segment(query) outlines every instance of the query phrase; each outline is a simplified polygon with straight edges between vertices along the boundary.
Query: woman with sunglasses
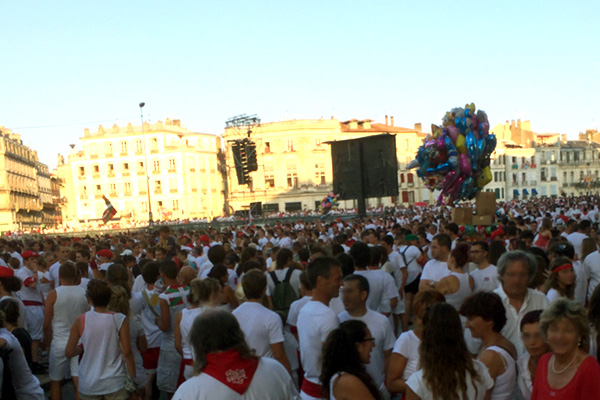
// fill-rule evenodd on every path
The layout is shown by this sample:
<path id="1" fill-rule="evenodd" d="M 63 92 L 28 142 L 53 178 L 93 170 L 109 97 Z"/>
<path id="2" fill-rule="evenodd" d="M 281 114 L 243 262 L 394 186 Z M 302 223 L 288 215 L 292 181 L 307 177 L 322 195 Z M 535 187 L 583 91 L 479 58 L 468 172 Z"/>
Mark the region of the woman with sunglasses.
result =
<path id="1" fill-rule="evenodd" d="M 349 320 L 341 324 L 338 328 L 331 332 L 323 346 L 322 357 L 322 372 L 320 378 L 322 387 L 323 397 L 333 400 L 379 400 L 381 396 L 373 380 L 367 371 L 364 365 L 369 363 L 371 350 L 375 347 L 374 340 L 369 330 L 364 322 L 357 320 Z"/>

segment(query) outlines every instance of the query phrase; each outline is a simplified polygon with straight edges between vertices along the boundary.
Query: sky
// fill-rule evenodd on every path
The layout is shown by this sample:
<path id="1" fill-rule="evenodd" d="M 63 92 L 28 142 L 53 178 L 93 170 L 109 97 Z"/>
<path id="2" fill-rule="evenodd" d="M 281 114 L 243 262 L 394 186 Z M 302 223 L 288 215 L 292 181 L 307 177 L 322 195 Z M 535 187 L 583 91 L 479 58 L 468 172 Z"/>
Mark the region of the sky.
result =
<path id="1" fill-rule="evenodd" d="M 393 115 L 397 126 L 411 127 L 419 121 L 427 131 L 431 123 L 439 123 L 446 110 L 472 102 L 487 112 L 492 126 L 513 119 L 530 120 L 534 131 L 567 133 L 570 138 L 600 124 L 599 28 L 600 1 L 507 0 L 503 1 L 315 1 L 309 0 L 195 1 L 26 1 L 0 3 L 2 27 L 0 34 L 0 125 L 21 134 L 24 143 L 38 151 L 41 161 L 55 168 L 57 153 L 68 154 L 70 143 L 81 147 L 82 129 L 141 123 L 138 104 L 145 101 L 144 118 L 150 122 L 178 117 L 192 131 L 222 134 L 226 119 L 242 113 L 258 115 L 263 122 L 308 118 L 371 119 L 383 123 L 385 115 Z"/>

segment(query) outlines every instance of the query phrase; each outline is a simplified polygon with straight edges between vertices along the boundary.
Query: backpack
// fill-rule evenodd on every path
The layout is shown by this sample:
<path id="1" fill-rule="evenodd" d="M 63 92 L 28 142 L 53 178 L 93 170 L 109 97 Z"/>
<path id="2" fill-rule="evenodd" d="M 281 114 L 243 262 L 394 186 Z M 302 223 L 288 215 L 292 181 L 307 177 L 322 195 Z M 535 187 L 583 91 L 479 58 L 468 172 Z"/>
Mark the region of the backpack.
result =
<path id="1" fill-rule="evenodd" d="M 275 286 L 274 290 L 271 294 L 274 311 L 278 313 L 282 317 L 284 322 L 287 321 L 290 305 L 299 298 L 290 283 L 291 274 L 294 272 L 294 268 L 289 268 L 282 283 L 280 282 L 276 275 L 275 271 L 271 271 L 270 274 Z"/>
<path id="2" fill-rule="evenodd" d="M 404 247 L 406 248 L 401 252 L 400 253 L 407 268 L 408 268 L 409 264 L 413 262 L 414 260 L 418 258 L 418 257 L 413 258 L 410 262 L 407 262 L 405 254 L 410 247 L 415 247 L 417 246 L 409 245 Z M 417 247 L 421 253 L 423 252 Z"/>

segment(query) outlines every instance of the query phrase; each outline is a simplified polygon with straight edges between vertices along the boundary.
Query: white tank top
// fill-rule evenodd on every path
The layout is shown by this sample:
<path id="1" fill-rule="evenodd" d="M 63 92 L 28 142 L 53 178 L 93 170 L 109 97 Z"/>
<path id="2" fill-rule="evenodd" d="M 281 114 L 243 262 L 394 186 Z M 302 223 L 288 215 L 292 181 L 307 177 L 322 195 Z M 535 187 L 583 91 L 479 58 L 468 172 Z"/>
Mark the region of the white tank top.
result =
<path id="1" fill-rule="evenodd" d="M 54 313 L 52 321 L 53 336 L 52 345 L 56 344 L 66 346 L 70 333 L 71 328 L 75 320 L 82 314 L 86 312 L 89 308 L 85 292 L 80 286 L 66 286 L 62 285 L 55 289 L 57 297 L 54 307 Z"/>
<path id="2" fill-rule="evenodd" d="M 485 350 L 490 350 L 499 354 L 503 360 L 503 363 L 505 367 L 505 371 L 500 375 L 496 377 L 494 387 L 492 391 L 491 398 L 493 400 L 508 400 L 512 399 L 516 383 L 517 376 L 516 363 L 512 356 L 504 349 L 498 346 L 490 346 Z"/>
<path id="3" fill-rule="evenodd" d="M 180 328 L 183 354 L 183 358 L 189 360 L 193 359 L 193 353 L 192 348 L 190 344 L 189 337 L 192 325 L 196 317 L 203 313 L 205 307 L 199 307 L 192 309 L 182 309 L 182 317 L 180 323 Z"/>
<path id="4" fill-rule="evenodd" d="M 335 396 L 333 394 L 333 390 L 335 381 L 343 374 L 345 373 L 343 372 L 337 372 L 331 377 L 329 385 L 330 387 L 330 389 L 329 394 L 330 392 L 329 399 L 332 400 L 336 400 Z"/>
<path id="5" fill-rule="evenodd" d="M 84 329 L 81 339 L 84 348 L 84 352 L 78 369 L 87 373 L 80 373 L 79 380 L 79 392 L 86 395 L 106 395 L 121 390 L 124 386 L 124 381 L 127 373 L 120 345 L 119 331 L 126 317 L 119 313 L 98 313 L 94 310 L 85 313 Z"/>
<path id="6" fill-rule="evenodd" d="M 449 275 L 455 276 L 459 282 L 459 286 L 458 290 L 454 293 L 445 295 L 446 302 L 451 305 L 457 310 L 459 309 L 462 303 L 465 298 L 472 294 L 472 291 L 469 284 L 469 275 L 466 273 L 459 273 L 453 272 Z"/>

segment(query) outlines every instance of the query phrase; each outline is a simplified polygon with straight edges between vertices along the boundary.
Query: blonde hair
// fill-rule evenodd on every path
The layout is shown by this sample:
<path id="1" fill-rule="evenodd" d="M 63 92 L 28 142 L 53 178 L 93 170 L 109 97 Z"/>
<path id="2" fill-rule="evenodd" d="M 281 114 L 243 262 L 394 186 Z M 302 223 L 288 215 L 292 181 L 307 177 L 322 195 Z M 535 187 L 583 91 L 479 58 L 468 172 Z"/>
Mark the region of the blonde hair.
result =
<path id="1" fill-rule="evenodd" d="M 208 301 L 209 301 L 212 295 L 217 292 L 220 292 L 222 288 L 220 284 L 216 279 L 210 278 L 203 279 L 195 278 L 189 283 L 190 289 L 190 304 L 193 306 L 199 306 Z"/>
<path id="2" fill-rule="evenodd" d="M 126 289 L 119 285 L 114 285 L 116 286 L 111 286 L 111 297 L 108 305 L 107 310 L 120 313 L 130 317 L 130 308 L 129 297 Z"/>
<path id="3" fill-rule="evenodd" d="M 547 341 L 548 335 L 548 330 L 551 325 L 561 320 L 567 320 L 571 322 L 581 337 L 579 347 L 588 353 L 589 348 L 589 340 L 590 328 L 585 308 L 576 301 L 563 298 L 559 298 L 550 304 L 550 306 L 540 315 L 540 328 Z"/>

